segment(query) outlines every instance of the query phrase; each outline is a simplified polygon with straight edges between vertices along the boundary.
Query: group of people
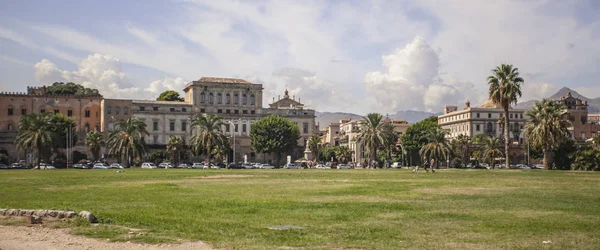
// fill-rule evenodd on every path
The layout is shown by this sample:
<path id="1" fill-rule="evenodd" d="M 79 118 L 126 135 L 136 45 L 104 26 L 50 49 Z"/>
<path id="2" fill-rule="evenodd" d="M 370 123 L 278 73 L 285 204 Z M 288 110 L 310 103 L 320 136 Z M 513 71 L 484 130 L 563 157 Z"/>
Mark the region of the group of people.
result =
<path id="1" fill-rule="evenodd" d="M 428 171 L 429 173 L 429 169 L 433 172 L 431 173 L 435 173 L 434 167 L 435 163 L 435 160 L 433 159 L 428 160 L 426 157 L 424 157 L 423 162 L 423 166 L 427 173 Z M 419 165 L 418 165 L 413 168 L 413 172 L 418 173 L 419 171 Z"/>

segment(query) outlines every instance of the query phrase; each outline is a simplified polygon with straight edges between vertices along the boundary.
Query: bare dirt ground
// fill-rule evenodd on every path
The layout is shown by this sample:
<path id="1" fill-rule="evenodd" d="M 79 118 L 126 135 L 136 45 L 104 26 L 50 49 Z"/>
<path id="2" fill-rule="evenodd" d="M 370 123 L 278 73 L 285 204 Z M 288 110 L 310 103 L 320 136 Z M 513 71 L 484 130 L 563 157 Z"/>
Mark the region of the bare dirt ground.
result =
<path id="1" fill-rule="evenodd" d="M 55 229 L 36 226 L 0 226 L 0 250 L 19 250 L 24 249 L 47 250 L 81 250 L 86 249 L 90 250 L 101 249 L 111 250 L 138 249 L 156 249 L 179 250 L 189 249 L 212 250 L 213 248 L 205 243 L 196 241 L 192 242 L 185 242 L 178 244 L 159 244 L 155 245 L 124 242 L 109 242 L 105 240 L 89 238 L 70 234 L 70 229 Z"/>

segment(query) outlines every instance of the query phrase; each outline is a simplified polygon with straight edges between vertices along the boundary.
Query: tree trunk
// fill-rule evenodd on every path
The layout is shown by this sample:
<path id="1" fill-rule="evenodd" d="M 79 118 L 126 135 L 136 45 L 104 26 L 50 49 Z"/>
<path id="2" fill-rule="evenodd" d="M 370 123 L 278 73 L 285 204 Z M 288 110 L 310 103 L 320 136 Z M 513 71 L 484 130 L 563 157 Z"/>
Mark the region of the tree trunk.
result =
<path id="1" fill-rule="evenodd" d="M 508 105 L 509 107 L 508 103 L 504 108 L 504 114 L 505 122 L 504 129 L 505 149 L 505 165 L 506 167 L 510 166 L 509 151 L 510 144 L 509 141 L 509 112 Z"/>
<path id="2" fill-rule="evenodd" d="M 543 154 L 544 152 L 543 161 L 544 169 L 548 170 L 550 169 L 551 159 L 551 155 L 552 153 L 550 148 L 545 148 Z"/>
<path id="3" fill-rule="evenodd" d="M 374 161 L 376 158 L 376 148 L 372 148 L 374 149 L 371 152 L 371 156 L 370 158 L 372 159 L 370 159 L 372 167 L 375 168 L 376 168 L 375 162 Z"/>
<path id="4" fill-rule="evenodd" d="M 41 165 L 40 167 L 41 159 L 41 147 L 38 146 L 37 151 L 37 160 L 36 158 L 37 164 L 37 168 L 38 166 L 41 171 Z"/>
<path id="5" fill-rule="evenodd" d="M 208 165 L 210 169 L 211 159 L 211 149 L 212 149 L 209 145 L 207 154 L 208 164 Z"/>

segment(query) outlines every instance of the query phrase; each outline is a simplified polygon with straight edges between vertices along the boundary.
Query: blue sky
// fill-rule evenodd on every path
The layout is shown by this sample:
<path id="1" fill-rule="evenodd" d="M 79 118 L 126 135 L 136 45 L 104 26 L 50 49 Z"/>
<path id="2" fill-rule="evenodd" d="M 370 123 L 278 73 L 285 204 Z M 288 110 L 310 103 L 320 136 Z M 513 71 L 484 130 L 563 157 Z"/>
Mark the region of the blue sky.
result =
<path id="1" fill-rule="evenodd" d="M 181 91 L 184 84 L 204 76 L 238 77 L 264 84 L 264 102 L 268 103 L 287 88 L 311 107 L 320 111 L 339 111 L 359 113 L 384 112 L 413 109 L 439 112 L 444 105 L 462 104 L 468 98 L 474 105 L 485 101 L 486 77 L 494 67 L 502 63 L 511 63 L 518 67 L 525 79 L 523 100 L 536 99 L 551 95 L 562 86 L 571 87 L 589 97 L 600 97 L 599 73 L 600 45 L 600 2 L 596 1 L 389 1 L 95 1 L 0 1 L 0 91 L 25 91 L 25 86 L 47 84 L 56 81 L 72 81 L 100 89 L 106 97 L 152 99 L 167 88 Z"/>

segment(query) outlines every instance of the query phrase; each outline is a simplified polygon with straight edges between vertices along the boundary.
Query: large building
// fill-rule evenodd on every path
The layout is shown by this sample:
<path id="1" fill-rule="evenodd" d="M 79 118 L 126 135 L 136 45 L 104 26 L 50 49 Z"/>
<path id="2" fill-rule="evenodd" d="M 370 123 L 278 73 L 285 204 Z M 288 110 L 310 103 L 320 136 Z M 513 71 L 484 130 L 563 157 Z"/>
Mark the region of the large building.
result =
<path id="1" fill-rule="evenodd" d="M 315 123 L 315 110 L 305 109 L 299 99 L 289 96 L 287 89 L 283 97 L 270 103 L 268 108 L 263 108 L 263 84 L 254 84 L 243 79 L 203 77 L 197 81 L 192 81 L 185 86 L 184 102 L 140 100 L 104 99 L 100 96 L 87 97 L 49 96 L 40 88 L 28 88 L 28 93 L 0 93 L 0 103 L 2 107 L 8 107 L 0 117 L 0 141 L 0 150 L 8 151 L 13 145 L 20 115 L 32 112 L 60 112 L 76 120 L 81 139 L 85 137 L 85 132 L 94 129 L 108 134 L 114 128 L 114 124 L 117 119 L 137 118 L 145 122 L 149 134 L 145 139 L 151 150 L 164 150 L 170 136 L 180 137 L 188 144 L 192 135 L 191 128 L 191 121 L 194 116 L 205 113 L 218 115 L 222 117 L 225 124 L 222 129 L 225 135 L 230 137 L 232 146 L 235 145 L 235 157 L 231 151 L 228 159 L 239 161 L 243 160 L 272 162 L 275 156 L 258 154 L 252 150 L 249 134 L 253 123 L 263 117 L 273 114 L 282 116 L 296 123 L 300 129 L 301 137 L 298 141 L 298 147 L 292 154 L 292 158 L 297 159 L 303 156 L 307 139 L 318 132 L 318 127 Z M 75 150 L 88 152 L 83 145 Z M 16 156 L 13 151 L 6 153 L 10 156 Z M 9 139 L 6 132 L 10 133 Z M 103 153 L 107 153 L 106 148 Z M 17 158 L 24 159 L 23 156 Z"/>
<path id="2" fill-rule="evenodd" d="M 600 126 L 598 118 L 598 114 L 588 114 L 588 106 L 587 101 L 576 98 L 572 96 L 571 92 L 568 92 L 566 96 L 563 97 L 558 101 L 563 103 L 566 109 L 565 111 L 564 118 L 569 120 L 571 125 L 569 128 L 569 130 L 573 139 L 578 140 L 586 141 L 588 139 L 593 138 L 596 134 L 600 133 Z"/>

